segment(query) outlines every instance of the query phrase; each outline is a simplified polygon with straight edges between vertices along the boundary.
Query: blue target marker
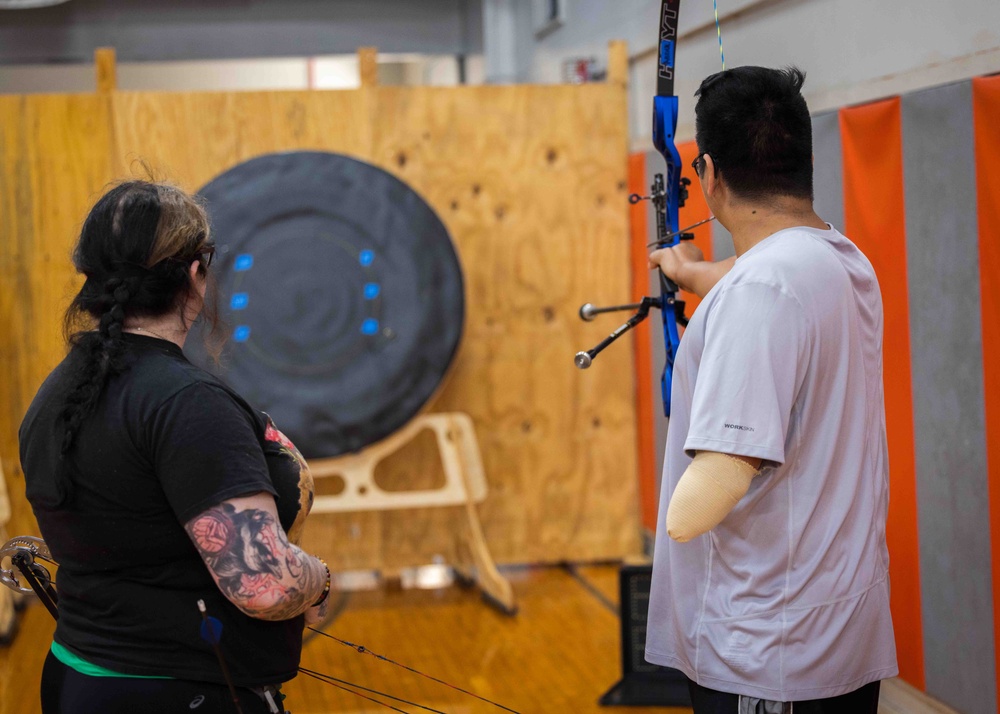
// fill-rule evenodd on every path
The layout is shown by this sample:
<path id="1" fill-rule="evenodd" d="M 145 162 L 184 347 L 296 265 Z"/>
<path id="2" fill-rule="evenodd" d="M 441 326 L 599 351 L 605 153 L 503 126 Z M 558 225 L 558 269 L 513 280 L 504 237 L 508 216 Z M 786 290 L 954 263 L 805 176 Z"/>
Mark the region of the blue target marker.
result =
<path id="1" fill-rule="evenodd" d="M 380 293 L 380 285 L 377 283 L 367 283 L 364 287 L 364 297 L 368 300 L 372 300 L 378 297 Z"/>
<path id="2" fill-rule="evenodd" d="M 247 307 L 249 299 L 248 293 L 242 292 L 240 293 L 234 293 L 231 298 L 230 304 L 231 310 L 241 310 Z"/>
<path id="3" fill-rule="evenodd" d="M 249 339 L 251 331 L 250 327 L 246 325 L 240 325 L 235 328 L 233 335 L 234 342 L 245 342 Z"/>
<path id="4" fill-rule="evenodd" d="M 359 261 L 361 266 L 366 267 L 370 266 L 374 259 L 374 252 L 370 250 L 362 250 L 359 255 Z"/>
<path id="5" fill-rule="evenodd" d="M 376 335 L 379 329 L 379 324 L 377 319 L 372 318 L 368 318 L 363 321 L 361 328 L 361 332 L 366 335 Z"/>
<path id="6" fill-rule="evenodd" d="M 253 265 L 254 260 L 252 254 L 241 254 L 237 256 L 234 265 L 234 271 L 240 272 L 249 270 Z"/>

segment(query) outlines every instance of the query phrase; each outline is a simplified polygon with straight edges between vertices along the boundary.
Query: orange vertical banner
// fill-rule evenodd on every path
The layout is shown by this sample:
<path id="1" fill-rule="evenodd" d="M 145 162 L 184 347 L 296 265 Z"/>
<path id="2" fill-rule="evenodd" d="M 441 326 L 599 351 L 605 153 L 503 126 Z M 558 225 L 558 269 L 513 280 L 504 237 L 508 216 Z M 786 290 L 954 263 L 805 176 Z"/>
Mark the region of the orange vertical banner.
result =
<path id="1" fill-rule="evenodd" d="M 901 677 L 923 690 L 925 685 L 919 566 L 919 554 L 906 249 L 902 130 L 899 98 L 840 111 L 840 126 L 843 151 L 845 228 L 847 236 L 864 252 L 874 266 L 881 290 L 884 310 L 883 369 L 890 472 L 890 492 L 887 538 L 890 555 L 891 602 Z"/>
<path id="2" fill-rule="evenodd" d="M 656 490 L 655 438 L 654 389 L 652 382 L 652 358 L 651 339 L 660 339 L 660 314 L 654 313 L 635 329 L 638 438 L 640 481 L 640 502 L 643 527 L 655 532 L 658 505 Z M 647 257 L 652 248 L 647 245 L 652 239 L 648 223 L 648 206 L 645 201 L 631 206 L 630 217 L 633 276 L 632 301 L 639 302 L 642 297 L 649 294 L 650 282 Z M 692 179 L 687 200 L 679 212 L 679 227 L 682 228 L 708 218 L 710 213 L 697 178 L 688 167 L 698 153 L 696 143 L 692 141 L 677 146 L 681 157 L 682 174 Z M 646 167 L 646 154 L 636 153 L 629 156 L 629 192 L 644 196 L 649 194 Z M 712 260 L 711 227 L 707 225 L 694 229 L 694 242 L 703 252 L 707 260 Z M 681 297 L 686 303 L 685 313 L 689 318 L 700 303 L 700 298 L 688 292 L 682 292 Z M 651 338 L 649 322 L 653 323 L 653 334 L 658 337 Z"/>
<path id="3" fill-rule="evenodd" d="M 994 634 L 995 648 L 1000 642 L 1000 277 L 1000 149 L 1000 136 L 996 128 L 1000 123 L 1000 76 L 973 79 L 973 109 L 975 142 L 982 334 L 989 507 L 991 533 Z M 997 679 L 1000 683 L 1000 650 L 996 655 Z"/>
<path id="4" fill-rule="evenodd" d="M 641 522 L 644 528 L 655 533 L 657 515 L 656 480 L 653 386 L 651 381 L 652 357 L 650 322 L 654 319 L 659 320 L 658 315 L 652 315 L 633 330 L 635 350 L 636 385 L 637 438 Z M 639 302 L 649 291 L 649 274 L 646 245 L 649 241 L 646 201 L 630 205 L 630 239 L 633 274 L 632 291 L 632 302 Z M 630 194 L 647 195 L 645 153 L 637 153 L 629 155 L 628 172 L 628 189 Z"/>

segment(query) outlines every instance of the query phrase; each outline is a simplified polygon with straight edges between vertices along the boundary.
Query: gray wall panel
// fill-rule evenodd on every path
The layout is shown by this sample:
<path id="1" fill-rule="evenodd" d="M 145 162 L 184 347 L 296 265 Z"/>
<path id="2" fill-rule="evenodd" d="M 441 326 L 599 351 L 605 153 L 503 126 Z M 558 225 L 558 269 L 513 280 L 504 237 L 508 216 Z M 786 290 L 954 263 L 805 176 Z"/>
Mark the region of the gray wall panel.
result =
<path id="1" fill-rule="evenodd" d="M 814 173 L 814 207 L 819 216 L 842 232 L 844 231 L 843 182 L 843 164 L 838 111 L 813 116 L 812 122 L 813 132 Z"/>
<path id="2" fill-rule="evenodd" d="M 965 82 L 906 96 L 902 103 L 908 270 L 923 625 L 927 691 L 967 714 L 994 714 L 997 710 L 990 538 L 987 483 L 974 146 L 972 136 L 971 83 Z"/>

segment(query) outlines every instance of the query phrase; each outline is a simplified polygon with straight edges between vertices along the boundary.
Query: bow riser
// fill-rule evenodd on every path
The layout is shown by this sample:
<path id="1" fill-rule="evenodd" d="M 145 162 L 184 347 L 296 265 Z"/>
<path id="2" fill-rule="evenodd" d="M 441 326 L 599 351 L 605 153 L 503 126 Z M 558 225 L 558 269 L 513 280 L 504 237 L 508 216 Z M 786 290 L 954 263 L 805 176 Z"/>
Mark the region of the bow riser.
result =
<path id="1" fill-rule="evenodd" d="M 682 237 L 678 235 L 679 219 L 679 208 L 684 204 L 685 192 L 681 177 L 681 162 L 675 141 L 679 102 L 674 93 L 676 43 L 680 0 L 664 0 L 661 6 L 661 13 L 658 61 L 657 94 L 654 98 L 653 113 L 653 145 L 666 162 L 665 181 L 658 176 L 654 183 L 654 208 L 656 212 L 658 243 L 664 247 L 675 247 Z M 670 416 L 673 363 L 681 341 L 677 322 L 686 322 L 683 313 L 683 303 L 677 300 L 678 286 L 660 271 L 660 295 L 665 351 L 665 364 L 661 379 L 661 393 L 665 416 Z M 660 196 L 655 195 L 661 184 Z"/>
<path id="2" fill-rule="evenodd" d="M 653 243 L 659 248 L 675 247 L 680 240 L 692 238 L 692 234 L 679 231 L 679 208 L 683 206 L 687 194 L 686 185 L 690 182 L 681 177 L 681 160 L 675 142 L 679 103 L 674 91 L 676 42 L 680 0 L 662 0 L 657 53 L 657 93 L 654 98 L 652 134 L 654 146 L 666 162 L 665 176 L 659 173 L 655 175 L 649 196 L 631 195 L 630 203 L 634 204 L 647 199 L 653 204 L 656 220 L 657 240 Z M 661 379 L 661 392 L 665 417 L 670 417 L 670 407 L 673 364 L 680 342 L 679 325 L 686 325 L 683 302 L 677 299 L 678 286 L 659 270 L 660 296 L 656 298 L 643 298 L 639 311 L 629 320 L 593 349 L 577 353 L 575 360 L 577 367 L 588 368 L 597 354 L 644 319 L 652 307 L 660 308 L 663 324 L 663 333 L 666 359 Z M 588 316 L 609 310 L 589 306 Z"/>

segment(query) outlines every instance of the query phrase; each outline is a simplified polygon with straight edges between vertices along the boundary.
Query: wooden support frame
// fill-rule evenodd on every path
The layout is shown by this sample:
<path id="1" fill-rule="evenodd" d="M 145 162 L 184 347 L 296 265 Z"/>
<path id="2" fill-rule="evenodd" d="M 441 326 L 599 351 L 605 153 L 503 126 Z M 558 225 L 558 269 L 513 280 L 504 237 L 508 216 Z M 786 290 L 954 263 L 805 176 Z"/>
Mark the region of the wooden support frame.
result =
<path id="1" fill-rule="evenodd" d="M 466 413 L 420 414 L 404 428 L 380 442 L 356 454 L 309 461 L 313 479 L 340 477 L 346 486 L 340 494 L 316 496 L 313 505 L 312 514 L 436 507 L 464 506 L 467 524 L 466 532 L 457 536 L 459 544 L 467 558 L 465 562 L 453 565 L 462 579 L 478 584 L 489 601 L 508 615 L 516 612 L 515 598 L 510 583 L 498 570 L 487 546 L 476 507 L 487 496 L 487 485 L 473 422 Z M 381 489 L 375 481 L 375 471 L 379 463 L 399 451 L 426 429 L 434 433 L 446 481 L 440 488 L 415 491 L 392 492 Z"/>
<path id="2" fill-rule="evenodd" d="M 10 519 L 11 515 L 11 506 L 8 494 L 2 461 L 0 461 L 0 529 L 4 528 Z"/>
<path id="3" fill-rule="evenodd" d="M 357 52 L 359 68 L 360 84 L 362 88 L 373 88 L 378 86 L 377 51 L 377 47 L 360 47 Z"/>
<path id="4" fill-rule="evenodd" d="M 629 78 L 629 66 L 628 47 L 627 42 L 619 40 L 614 40 L 609 43 L 608 50 L 608 60 L 607 83 L 617 85 L 627 90 Z"/>
<path id="5" fill-rule="evenodd" d="M 94 53 L 96 82 L 98 94 L 109 94 L 117 89 L 117 76 L 116 53 L 114 47 L 102 47 L 96 49 Z"/>
<path id="6" fill-rule="evenodd" d="M 0 646 L 10 645 L 16 635 L 18 627 L 15 604 L 17 597 L 14 592 L 7 588 L 0 586 Z M 0 461 L 0 543 L 7 541 L 6 526 L 11 516 L 10 505 L 2 461 Z M 0 568 L 4 564 L 0 563 Z"/>

